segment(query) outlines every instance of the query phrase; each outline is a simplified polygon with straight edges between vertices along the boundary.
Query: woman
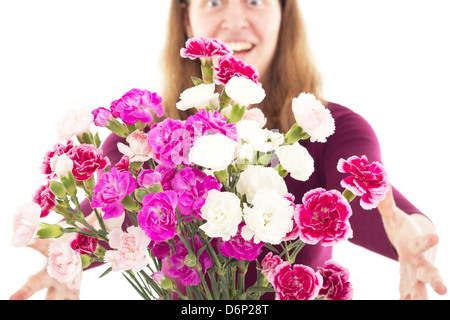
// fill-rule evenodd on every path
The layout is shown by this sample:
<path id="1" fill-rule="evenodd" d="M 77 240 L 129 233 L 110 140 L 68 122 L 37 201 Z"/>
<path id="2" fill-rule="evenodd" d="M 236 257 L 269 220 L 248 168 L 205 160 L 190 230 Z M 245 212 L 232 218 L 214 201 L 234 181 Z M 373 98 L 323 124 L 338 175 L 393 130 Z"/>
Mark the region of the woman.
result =
<path id="1" fill-rule="evenodd" d="M 266 91 L 266 98 L 259 106 L 267 117 L 267 128 L 276 129 L 286 132 L 294 122 L 290 108 L 292 99 L 302 92 L 310 92 L 322 99 L 320 77 L 315 69 L 307 46 L 305 33 L 297 2 L 292 0 L 173 0 L 169 18 L 168 41 L 163 54 L 165 60 L 164 69 L 166 77 L 163 95 L 167 117 L 184 119 L 189 115 L 174 108 L 180 93 L 185 89 L 192 86 L 191 75 L 199 75 L 199 62 L 180 58 L 180 50 L 188 37 L 214 37 L 226 42 L 235 50 L 235 56 L 255 65 L 260 74 L 259 80 Z M 354 212 L 350 221 L 354 232 L 352 242 L 400 262 L 401 275 L 400 292 L 402 299 L 426 299 L 426 285 L 430 284 L 438 294 L 445 294 L 446 290 L 437 270 L 432 264 L 435 246 L 439 240 L 431 223 L 394 188 L 374 212 L 366 212 L 353 205 Z M 336 169 L 337 160 L 354 155 L 365 155 L 372 161 L 381 161 L 379 146 L 374 132 L 365 120 L 345 107 L 329 102 L 328 107 L 336 121 L 336 132 L 325 144 L 315 143 L 305 143 L 316 164 L 315 172 L 306 183 L 299 183 L 287 177 L 288 188 L 299 200 L 306 191 L 319 186 L 329 189 L 340 189 L 341 178 Z M 44 270 L 31 278 L 12 298 L 27 298 L 40 289 L 48 288 L 48 298 L 77 298 L 78 292 L 72 291 L 50 279 Z M 297 262 L 307 264 L 315 268 L 331 257 L 331 248 L 316 246 L 303 248 Z M 120 156 L 115 149 L 115 137 L 110 137 L 103 147 L 113 163 L 118 161 Z M 47 243 L 40 241 L 34 246 L 45 255 Z"/>

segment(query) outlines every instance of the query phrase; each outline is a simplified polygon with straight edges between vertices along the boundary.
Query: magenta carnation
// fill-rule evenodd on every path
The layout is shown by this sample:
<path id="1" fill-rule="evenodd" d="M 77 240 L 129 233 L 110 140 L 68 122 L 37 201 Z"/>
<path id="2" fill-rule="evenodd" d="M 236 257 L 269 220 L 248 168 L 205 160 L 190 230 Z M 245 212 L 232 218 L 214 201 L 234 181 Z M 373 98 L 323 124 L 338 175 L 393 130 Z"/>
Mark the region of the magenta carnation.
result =
<path id="1" fill-rule="evenodd" d="M 76 233 L 75 237 L 70 241 L 70 247 L 77 252 L 81 254 L 93 254 L 95 251 L 97 247 L 98 239 L 94 237 L 89 236 L 82 234 Z M 84 228 L 85 231 L 89 231 L 88 230 Z"/>
<path id="2" fill-rule="evenodd" d="M 100 107 L 93 110 L 92 113 L 94 117 L 94 124 L 97 126 L 101 127 L 105 127 L 108 123 L 112 116 L 111 111 L 105 108 L 101 107 Z"/>
<path id="3" fill-rule="evenodd" d="M 351 300 L 353 297 L 353 289 L 352 285 L 349 281 L 349 270 L 333 260 L 329 260 L 325 262 L 324 266 L 318 268 L 318 272 L 323 278 L 323 283 L 322 288 L 319 292 L 319 296 L 322 296 L 329 300 Z"/>
<path id="4" fill-rule="evenodd" d="M 169 243 L 165 242 L 160 242 L 152 241 L 150 244 L 151 249 L 153 256 L 159 259 L 164 259 L 168 257 L 170 255 L 171 251 L 171 247 Z"/>
<path id="5" fill-rule="evenodd" d="M 215 110 L 209 111 L 203 109 L 193 115 L 189 116 L 186 120 L 185 125 L 186 131 L 190 134 L 191 140 L 191 146 L 194 144 L 195 140 L 202 136 L 206 134 L 215 134 L 219 133 L 226 136 L 232 140 L 237 141 L 237 129 L 235 123 L 227 123 L 227 118 Z"/>
<path id="6" fill-rule="evenodd" d="M 152 186 L 152 185 L 157 183 L 161 183 L 162 177 L 161 173 L 158 172 L 152 169 L 143 169 L 138 175 L 137 180 L 140 186 L 144 188 L 146 188 Z"/>
<path id="7" fill-rule="evenodd" d="M 92 177 L 97 170 L 102 170 L 107 167 L 110 163 L 108 158 L 104 158 L 102 151 L 91 145 L 82 144 L 72 148 L 66 155 L 73 161 L 73 167 L 72 172 L 76 180 L 83 181 L 87 180 Z"/>
<path id="8" fill-rule="evenodd" d="M 317 273 L 311 268 L 307 266 L 298 264 L 292 265 L 288 262 L 284 262 L 275 268 L 274 274 L 271 279 L 271 282 L 276 292 L 276 300 L 312 300 L 316 298 L 322 286 L 323 279 L 321 275 Z"/>
<path id="9" fill-rule="evenodd" d="M 118 171 L 116 168 L 112 168 L 111 172 L 106 172 L 101 175 L 94 189 L 94 192 L 91 203 L 91 208 L 101 208 L 104 212 L 104 220 L 121 216 L 124 212 L 122 201 L 125 197 L 133 192 L 136 188 L 137 184 L 135 179 L 134 179 L 129 171 Z"/>
<path id="10" fill-rule="evenodd" d="M 173 191 L 166 191 L 159 193 L 150 193 L 143 198 L 143 206 L 138 215 L 138 224 L 140 228 L 144 230 L 146 235 L 153 241 L 165 241 L 173 238 L 177 233 L 177 219 L 176 208 L 178 203 L 177 194 Z"/>
<path id="11" fill-rule="evenodd" d="M 168 275 L 171 277 L 179 279 L 184 286 L 194 286 L 199 284 L 201 280 L 197 266 L 197 265 L 201 266 L 201 271 L 204 273 L 213 266 L 213 263 L 205 249 L 198 258 L 188 256 L 189 252 L 188 251 L 180 239 L 176 236 L 175 241 L 175 245 L 176 253 L 169 257 L 169 267 L 167 271 Z M 194 242 L 190 238 L 191 247 L 192 245 L 196 255 L 202 246 L 199 236 L 196 235 Z"/>
<path id="12" fill-rule="evenodd" d="M 352 175 L 341 180 L 341 186 L 347 189 L 357 196 L 361 196 L 360 204 L 364 209 L 369 210 L 377 207 L 378 203 L 385 198 L 385 195 L 389 188 L 388 177 L 385 169 L 382 164 L 378 162 L 368 163 L 367 157 L 363 155 L 362 157 L 353 156 L 346 159 L 348 160 L 340 159 L 337 166 L 337 170 L 342 173 L 349 173 Z"/>
<path id="13" fill-rule="evenodd" d="M 220 56 L 229 55 L 233 53 L 231 49 L 223 42 L 219 40 L 215 39 L 201 37 L 199 38 L 191 38 L 186 41 L 185 48 L 180 49 L 180 55 L 184 58 L 188 58 L 192 60 L 199 58 L 209 58 L 215 56 Z"/>
<path id="14" fill-rule="evenodd" d="M 257 69 L 252 65 L 246 63 L 242 60 L 235 57 L 231 55 L 219 57 L 218 63 L 218 67 L 215 68 L 216 72 L 216 83 L 220 85 L 226 85 L 231 78 L 236 77 L 243 77 L 249 79 L 255 83 L 259 84 L 258 79 L 259 75 Z"/>
<path id="15" fill-rule="evenodd" d="M 49 215 L 49 213 L 54 207 L 56 203 L 56 200 L 54 195 L 50 189 L 50 184 L 49 182 L 46 184 L 41 186 L 35 193 L 33 199 L 33 201 L 41 207 L 41 213 L 40 218 L 45 217 Z"/>
<path id="16" fill-rule="evenodd" d="M 264 242 L 254 243 L 253 239 L 246 241 L 241 235 L 241 229 L 245 223 L 240 223 L 238 231 L 236 235 L 232 237 L 227 241 L 222 241 L 219 245 L 219 251 L 225 256 L 229 257 L 233 257 L 238 260 L 243 261 L 251 261 L 256 260 L 261 253 L 261 249 L 265 244 Z"/>
<path id="17" fill-rule="evenodd" d="M 180 215 L 187 217 L 192 217 L 201 220 L 203 220 L 201 216 L 201 209 L 205 202 L 208 194 L 208 191 L 213 189 L 220 190 L 221 186 L 220 182 L 213 176 L 209 176 L 201 170 L 191 167 L 186 167 L 176 173 L 171 182 L 172 190 L 176 191 L 178 195 L 178 208 Z"/>
<path id="18" fill-rule="evenodd" d="M 190 147 L 190 142 L 189 135 L 185 130 L 185 126 L 183 121 L 168 118 L 158 123 L 153 125 L 148 133 L 147 138 L 148 143 L 152 149 L 156 161 L 166 167 L 174 168 L 181 164 L 189 164 L 189 160 L 188 155 Z"/>
<path id="19" fill-rule="evenodd" d="M 130 125 L 136 124 L 139 120 L 143 123 L 152 123 L 153 119 L 152 110 L 159 117 L 163 117 L 164 111 L 162 104 L 162 98 L 157 93 L 153 93 L 147 90 L 133 89 L 129 91 L 118 100 L 113 101 L 110 107 L 112 115 L 116 118 L 120 118 L 125 124 Z"/>
<path id="20" fill-rule="evenodd" d="M 296 216 L 296 221 L 300 229 L 300 239 L 304 242 L 310 244 L 316 244 L 322 240 L 322 246 L 330 246 L 335 244 L 340 241 L 346 240 L 352 236 L 352 230 L 349 221 L 351 214 L 351 208 L 347 200 L 338 191 L 334 190 L 328 191 L 322 188 L 317 188 L 306 193 L 303 197 L 298 216 Z"/>
<path id="21" fill-rule="evenodd" d="M 66 144 L 66 145 L 59 143 L 55 144 L 52 150 L 45 153 L 43 161 L 40 167 L 42 173 L 46 175 L 50 178 L 52 178 L 54 174 L 51 169 L 50 162 L 51 158 L 55 156 L 59 156 L 63 154 L 67 154 L 74 146 L 73 142 L 72 140 L 68 140 Z"/>

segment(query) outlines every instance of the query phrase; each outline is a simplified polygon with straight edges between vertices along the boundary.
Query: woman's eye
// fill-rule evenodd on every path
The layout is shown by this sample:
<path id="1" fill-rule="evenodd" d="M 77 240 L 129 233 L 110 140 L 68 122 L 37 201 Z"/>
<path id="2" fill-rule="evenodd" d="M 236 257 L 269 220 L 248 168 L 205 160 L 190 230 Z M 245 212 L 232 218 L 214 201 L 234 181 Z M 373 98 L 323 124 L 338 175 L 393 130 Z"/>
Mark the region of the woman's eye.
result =
<path id="1" fill-rule="evenodd" d="M 261 5 L 263 1 L 261 0 L 248 0 L 248 2 L 247 0 L 248 4 L 257 6 Z"/>
<path id="2" fill-rule="evenodd" d="M 208 0 L 207 2 L 207 6 L 210 7 L 215 7 L 221 5 L 222 5 L 222 1 L 220 0 Z"/>

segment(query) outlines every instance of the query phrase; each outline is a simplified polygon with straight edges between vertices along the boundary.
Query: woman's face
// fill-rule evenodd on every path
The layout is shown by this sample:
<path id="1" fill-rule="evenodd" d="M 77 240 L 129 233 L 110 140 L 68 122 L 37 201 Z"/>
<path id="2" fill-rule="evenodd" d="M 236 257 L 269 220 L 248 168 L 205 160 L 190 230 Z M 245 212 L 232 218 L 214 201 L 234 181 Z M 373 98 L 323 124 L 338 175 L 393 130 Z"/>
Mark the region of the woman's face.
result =
<path id="1" fill-rule="evenodd" d="M 234 52 L 235 57 L 242 59 L 248 63 L 254 65 L 258 70 L 261 77 L 265 73 L 273 58 L 276 48 L 281 21 L 281 6 L 279 0 L 189 0 L 188 13 L 185 20 L 186 31 L 189 38 L 196 37 L 202 37 L 215 38 L 223 41 L 229 45 Z"/>

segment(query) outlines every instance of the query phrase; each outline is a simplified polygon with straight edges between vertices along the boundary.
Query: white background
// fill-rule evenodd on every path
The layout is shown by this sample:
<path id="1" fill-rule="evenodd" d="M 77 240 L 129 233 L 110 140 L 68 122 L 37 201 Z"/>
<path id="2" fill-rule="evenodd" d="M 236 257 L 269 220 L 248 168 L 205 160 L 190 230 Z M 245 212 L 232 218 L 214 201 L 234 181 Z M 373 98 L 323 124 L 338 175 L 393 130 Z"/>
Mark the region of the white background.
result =
<path id="1" fill-rule="evenodd" d="M 7 299 L 33 273 L 43 268 L 44 260 L 40 255 L 28 248 L 16 249 L 10 246 L 12 216 L 20 204 L 30 200 L 33 193 L 44 181 L 38 168 L 44 154 L 56 141 L 56 123 L 69 107 L 106 106 L 133 87 L 157 91 L 157 61 L 165 34 L 165 22 L 169 1 L 141 0 L 115 1 L 10 0 L 0 2 L 0 50 L 1 158 L 0 202 L 2 206 L 0 277 L 0 299 Z M 394 185 L 434 221 L 441 239 L 437 263 L 445 280 L 450 284 L 450 236 L 448 230 L 450 215 L 448 200 L 450 180 L 448 150 L 450 135 L 448 131 L 450 75 L 449 20 L 450 5 L 448 0 L 385 0 L 371 1 L 349 0 L 300 0 L 312 48 L 325 82 L 325 99 L 348 106 L 364 116 L 375 128 L 381 144 L 384 161 Z M 356 299 L 398 299 L 398 263 L 348 243 L 336 246 L 334 258 L 350 268 Z M 140 299 L 120 274 L 110 274 L 105 278 L 97 279 L 104 267 L 84 273 L 81 299 Z M 430 292 L 431 299 L 448 299 L 448 295 L 440 297 Z M 39 293 L 33 299 L 42 299 L 45 294 Z"/>

